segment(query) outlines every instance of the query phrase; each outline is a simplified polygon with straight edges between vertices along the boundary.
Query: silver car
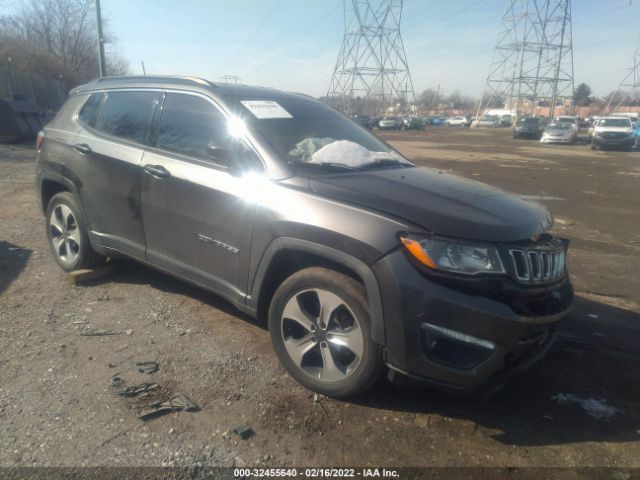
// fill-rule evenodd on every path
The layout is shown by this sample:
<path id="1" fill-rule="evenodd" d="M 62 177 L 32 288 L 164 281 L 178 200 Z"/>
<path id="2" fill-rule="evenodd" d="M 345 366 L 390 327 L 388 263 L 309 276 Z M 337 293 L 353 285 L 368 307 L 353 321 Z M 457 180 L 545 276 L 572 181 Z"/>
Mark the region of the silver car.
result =
<path id="1" fill-rule="evenodd" d="M 571 123 L 561 122 L 557 122 L 549 125 L 544 131 L 540 140 L 541 143 L 560 143 L 571 144 L 575 142 L 577 135 Z"/>

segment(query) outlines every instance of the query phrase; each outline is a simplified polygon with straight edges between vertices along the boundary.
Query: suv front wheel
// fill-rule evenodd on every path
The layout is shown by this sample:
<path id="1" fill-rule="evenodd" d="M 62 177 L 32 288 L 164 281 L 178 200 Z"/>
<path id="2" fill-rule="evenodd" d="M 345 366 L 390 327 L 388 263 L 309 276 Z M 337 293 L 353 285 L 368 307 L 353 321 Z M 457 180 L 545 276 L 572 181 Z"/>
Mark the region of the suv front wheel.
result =
<path id="1" fill-rule="evenodd" d="M 276 354 L 289 374 L 306 387 L 316 392 L 335 398 L 344 398 L 362 393 L 376 382 L 383 371 L 382 348 L 371 339 L 371 329 L 365 292 L 363 286 L 350 277 L 329 269 L 312 267 L 302 270 L 289 277 L 277 290 L 273 298 L 269 312 L 269 330 Z"/>
<path id="2" fill-rule="evenodd" d="M 92 267 L 105 258 L 96 253 L 91 246 L 86 229 L 81 218 L 77 204 L 73 195 L 68 192 L 61 192 L 52 197 L 46 211 L 46 221 L 47 238 L 55 259 L 62 269 L 69 272 L 75 270 Z"/>

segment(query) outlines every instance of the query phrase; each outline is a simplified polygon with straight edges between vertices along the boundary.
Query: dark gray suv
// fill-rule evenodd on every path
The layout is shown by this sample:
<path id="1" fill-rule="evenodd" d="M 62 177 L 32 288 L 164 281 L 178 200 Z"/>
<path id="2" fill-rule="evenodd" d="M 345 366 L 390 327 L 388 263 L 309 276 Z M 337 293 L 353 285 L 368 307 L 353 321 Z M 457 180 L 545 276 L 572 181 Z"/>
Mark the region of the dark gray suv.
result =
<path id="1" fill-rule="evenodd" d="M 565 266 L 567 242 L 546 233 L 553 221 L 545 208 L 488 186 L 428 168 L 416 167 L 383 142 L 346 117 L 310 97 L 263 88 L 216 84 L 193 78 L 161 77 L 104 78 L 72 90 L 67 103 L 38 137 L 37 180 L 52 252 L 59 265 L 66 271 L 93 266 L 108 257 L 127 256 L 221 295 L 247 314 L 267 320 L 275 351 L 287 371 L 307 388 L 337 398 L 364 392 L 386 370 L 426 381 L 444 388 L 467 391 L 496 387 L 543 356 L 552 343 L 557 322 L 568 313 L 574 295 Z"/>

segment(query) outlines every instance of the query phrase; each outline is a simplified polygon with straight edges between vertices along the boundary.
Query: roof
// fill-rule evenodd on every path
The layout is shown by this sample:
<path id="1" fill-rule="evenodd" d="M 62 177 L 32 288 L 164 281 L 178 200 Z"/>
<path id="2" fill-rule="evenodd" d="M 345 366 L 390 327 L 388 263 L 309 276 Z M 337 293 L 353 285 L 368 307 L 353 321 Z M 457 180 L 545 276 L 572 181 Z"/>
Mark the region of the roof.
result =
<path id="1" fill-rule="evenodd" d="M 190 90 L 205 90 L 213 93 L 217 96 L 235 99 L 242 97 L 248 97 L 269 98 L 285 96 L 292 96 L 313 98 L 306 95 L 284 92 L 271 88 L 236 84 L 212 82 L 198 77 L 176 76 L 162 76 L 149 75 L 145 76 L 120 76 L 99 78 L 71 90 L 70 95 L 110 88 L 133 88 L 140 87 L 163 88 L 176 88 L 181 89 L 186 87 Z"/>

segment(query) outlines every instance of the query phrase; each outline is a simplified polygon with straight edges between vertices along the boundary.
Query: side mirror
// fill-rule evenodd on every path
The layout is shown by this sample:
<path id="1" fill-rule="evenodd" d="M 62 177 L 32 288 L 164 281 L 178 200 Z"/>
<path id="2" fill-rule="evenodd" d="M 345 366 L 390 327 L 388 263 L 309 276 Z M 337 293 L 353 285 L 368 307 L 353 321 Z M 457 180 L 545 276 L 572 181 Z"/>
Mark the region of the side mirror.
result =
<path id="1" fill-rule="evenodd" d="M 207 147 L 207 153 L 208 157 L 217 163 L 226 167 L 232 167 L 232 156 L 230 150 L 211 143 Z"/>

